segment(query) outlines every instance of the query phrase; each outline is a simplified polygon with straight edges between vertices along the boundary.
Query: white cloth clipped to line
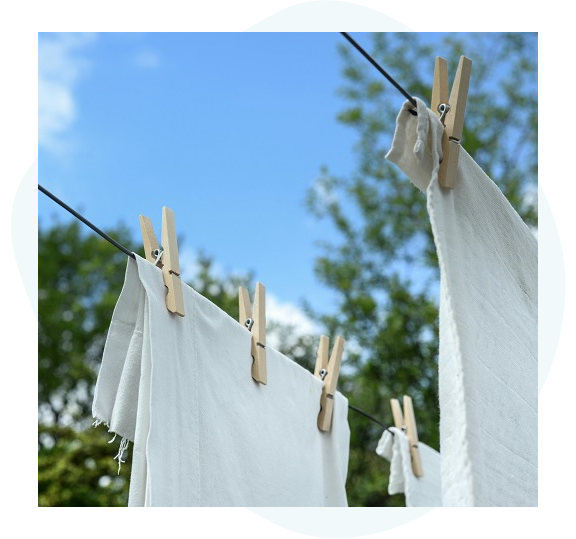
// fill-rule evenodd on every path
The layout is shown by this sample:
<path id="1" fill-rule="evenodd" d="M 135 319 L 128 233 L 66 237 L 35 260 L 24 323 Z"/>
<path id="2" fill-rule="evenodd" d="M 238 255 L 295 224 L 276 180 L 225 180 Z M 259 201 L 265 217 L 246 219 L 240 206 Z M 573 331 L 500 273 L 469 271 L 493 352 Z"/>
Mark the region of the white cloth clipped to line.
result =
<path id="1" fill-rule="evenodd" d="M 444 506 L 537 506 L 538 382 L 537 362 L 538 308 L 538 248 L 536 239 L 497 186 L 462 148 L 460 154 L 455 189 L 443 189 L 438 182 L 438 165 L 442 156 L 441 139 L 443 128 L 439 120 L 421 100 L 417 100 L 417 117 L 407 113 L 413 106 L 407 101 L 399 113 L 391 150 L 386 157 L 400 167 L 417 187 L 427 194 L 427 206 L 439 259 L 441 283 L 440 306 L 439 399 L 440 407 L 440 449 L 442 457 L 442 500 Z"/>
<path id="2" fill-rule="evenodd" d="M 137 256 L 136 261 L 128 259 L 125 282 L 114 312 L 106 343 L 93 403 L 93 414 L 97 421 L 107 423 L 111 432 L 133 442 L 129 506 L 347 506 L 345 486 L 349 449 L 348 402 L 342 394 L 336 392 L 332 432 L 321 432 L 317 425 L 322 382 L 311 373 L 273 349 L 267 347 L 268 385 L 255 384 L 251 376 L 251 336 L 249 331 L 187 285 L 183 285 L 186 316 L 182 318 L 169 313 L 165 304 L 165 290 L 161 270 Z"/>
<path id="3" fill-rule="evenodd" d="M 390 473 L 388 489 L 389 494 L 404 494 L 407 507 L 442 507 L 440 467 L 441 469 L 440 453 L 421 442 L 417 443 L 422 464 L 423 474 L 420 478 L 415 476 L 412 469 L 409 441 L 406 435 L 402 430 L 391 426 L 389 430 L 385 430 L 376 448 L 376 453 L 390 462 Z"/>

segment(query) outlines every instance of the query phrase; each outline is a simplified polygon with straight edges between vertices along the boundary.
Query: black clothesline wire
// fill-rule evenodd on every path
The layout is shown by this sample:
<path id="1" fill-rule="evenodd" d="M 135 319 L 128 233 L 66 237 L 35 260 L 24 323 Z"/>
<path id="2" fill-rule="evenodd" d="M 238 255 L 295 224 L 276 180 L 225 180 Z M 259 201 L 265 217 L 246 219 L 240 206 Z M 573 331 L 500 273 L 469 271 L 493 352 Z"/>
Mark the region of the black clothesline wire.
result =
<path id="1" fill-rule="evenodd" d="M 43 193 L 70 213 L 106 240 L 130 257 L 134 259 L 136 258 L 134 254 L 115 240 L 101 230 L 80 214 L 49 191 L 39 184 L 38 185 L 38 189 Z M 372 416 L 358 408 L 355 407 L 349 403 L 349 408 L 369 419 L 383 428 L 394 434 L 387 426 Z"/>
<path id="2" fill-rule="evenodd" d="M 135 259 L 135 255 L 115 240 L 101 230 L 61 200 L 39 184 L 38 185 L 38 189 L 58 204 L 68 211 L 75 217 L 81 221 L 113 245 L 130 257 Z"/>
<path id="3" fill-rule="evenodd" d="M 348 403 L 348 407 L 363 416 L 382 427 L 384 430 L 388 430 L 393 436 L 395 434 L 391 431 L 390 431 L 389 427 L 378 420 L 372 416 L 360 409 Z"/>
<path id="4" fill-rule="evenodd" d="M 399 90 L 414 107 L 418 106 L 416 100 L 394 79 L 351 37 L 347 32 L 339 32 L 373 65 L 397 90 Z"/>

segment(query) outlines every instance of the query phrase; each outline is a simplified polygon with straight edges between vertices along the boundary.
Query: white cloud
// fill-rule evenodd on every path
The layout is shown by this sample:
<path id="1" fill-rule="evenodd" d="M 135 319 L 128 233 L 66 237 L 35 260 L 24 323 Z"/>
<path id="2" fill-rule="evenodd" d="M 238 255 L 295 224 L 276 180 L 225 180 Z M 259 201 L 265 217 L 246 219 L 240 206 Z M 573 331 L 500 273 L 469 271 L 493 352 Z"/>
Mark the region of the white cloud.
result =
<path id="1" fill-rule="evenodd" d="M 183 249 L 179 250 L 180 275 L 182 280 L 187 281 L 193 281 L 199 274 L 202 268 L 199 259 L 198 253 L 188 247 Z M 221 264 L 216 261 L 212 260 L 210 267 L 210 275 L 217 280 L 224 281 L 229 274 Z"/>
<path id="2" fill-rule="evenodd" d="M 267 317 L 272 321 L 278 322 L 283 324 L 292 326 L 301 334 L 314 334 L 317 330 L 316 324 L 304 313 L 304 311 L 294 304 L 289 302 L 281 302 L 278 298 L 271 294 L 267 293 L 266 298 L 267 303 L 266 306 Z"/>
<path id="3" fill-rule="evenodd" d="M 291 327 L 291 336 L 296 340 L 299 336 L 310 335 L 319 335 L 321 331 L 319 327 L 314 321 L 310 319 L 302 309 L 293 303 L 281 301 L 267 290 L 266 295 L 266 313 L 267 323 L 278 323 L 285 327 L 287 326 Z M 179 251 L 179 258 L 181 273 L 181 277 L 183 281 L 192 281 L 197 275 L 200 269 L 197 254 L 192 249 L 186 248 Z M 220 264 L 213 262 L 211 269 L 211 274 L 219 280 L 225 280 L 226 275 L 229 275 Z M 267 334 L 267 344 L 272 347 L 278 349 L 280 342 L 280 336 L 272 328 Z M 228 290 L 228 293 L 237 293 L 237 288 Z"/>
<path id="4" fill-rule="evenodd" d="M 321 207 L 326 208 L 335 203 L 338 202 L 338 197 L 334 190 L 330 189 L 329 182 L 327 182 L 325 178 L 321 178 L 314 182 L 312 187 L 315 197 L 319 202 Z"/>
<path id="5" fill-rule="evenodd" d="M 143 50 L 135 55 L 134 60 L 135 65 L 140 68 L 147 69 L 154 69 L 160 66 L 160 59 L 157 53 L 150 50 Z"/>
<path id="6" fill-rule="evenodd" d="M 79 53 L 95 40 L 95 34 L 62 33 L 48 36 L 40 35 L 38 43 L 38 145 L 46 150 L 55 153 L 61 153 L 69 147 L 69 140 L 67 136 L 78 116 L 77 105 L 74 96 L 74 89 L 81 77 L 85 75 L 89 68 L 89 63 L 86 58 L 82 57 Z"/>
<path id="7" fill-rule="evenodd" d="M 299 336 L 312 335 L 319 335 L 320 330 L 317 324 L 307 316 L 303 310 L 293 303 L 287 302 L 281 302 L 274 294 L 266 293 L 266 310 L 267 322 L 275 322 L 292 328 L 292 334 L 295 341 Z M 274 331 L 267 333 L 267 344 L 273 348 L 279 348 L 280 342 L 280 335 L 276 335 Z"/>
<path id="8" fill-rule="evenodd" d="M 179 250 L 180 277 L 184 281 L 190 281 L 199 273 L 200 267 L 196 253 L 192 249 L 187 248 Z"/>

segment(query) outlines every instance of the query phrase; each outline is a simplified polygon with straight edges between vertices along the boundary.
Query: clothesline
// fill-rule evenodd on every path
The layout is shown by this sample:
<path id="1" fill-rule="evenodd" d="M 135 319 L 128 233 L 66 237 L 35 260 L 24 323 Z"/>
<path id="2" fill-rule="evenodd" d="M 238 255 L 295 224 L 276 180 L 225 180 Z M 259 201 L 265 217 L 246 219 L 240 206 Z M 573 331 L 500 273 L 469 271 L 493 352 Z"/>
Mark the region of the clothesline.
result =
<path id="1" fill-rule="evenodd" d="M 75 217 L 81 221 L 109 242 L 122 251 L 131 258 L 135 259 L 135 255 L 115 240 L 98 228 L 76 211 L 39 184 L 38 185 L 38 189 L 69 212 Z"/>
<path id="2" fill-rule="evenodd" d="M 405 97 L 409 100 L 414 107 L 417 107 L 417 103 L 415 99 L 378 64 L 347 32 L 341 32 L 342 35 L 365 57 L 381 74 L 385 76 L 388 81 Z M 416 111 L 409 111 L 414 115 L 416 115 Z"/>
<path id="3" fill-rule="evenodd" d="M 87 219 L 38 183 L 38 189 L 52 200 L 65 209 L 75 217 L 101 236 L 103 238 L 130 257 L 135 259 L 135 255 L 92 223 Z M 369 419 L 394 435 L 394 433 L 383 423 L 364 411 L 349 404 L 349 408 Z"/>

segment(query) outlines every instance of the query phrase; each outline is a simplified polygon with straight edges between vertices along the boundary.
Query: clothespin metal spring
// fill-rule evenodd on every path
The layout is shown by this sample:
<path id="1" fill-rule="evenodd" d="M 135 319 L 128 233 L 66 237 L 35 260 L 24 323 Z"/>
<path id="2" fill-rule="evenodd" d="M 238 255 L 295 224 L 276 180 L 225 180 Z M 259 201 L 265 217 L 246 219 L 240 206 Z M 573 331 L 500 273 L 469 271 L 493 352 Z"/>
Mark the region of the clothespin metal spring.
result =
<path id="1" fill-rule="evenodd" d="M 440 115 L 439 119 L 444 126 L 445 124 L 445 118 L 450 109 L 450 105 L 445 103 L 443 103 L 438 105 L 438 111 Z"/>
<path id="2" fill-rule="evenodd" d="M 155 258 L 154 265 L 160 267 L 161 269 L 163 265 L 161 261 L 162 255 L 165 252 L 159 249 L 155 249 L 152 254 Z"/>

